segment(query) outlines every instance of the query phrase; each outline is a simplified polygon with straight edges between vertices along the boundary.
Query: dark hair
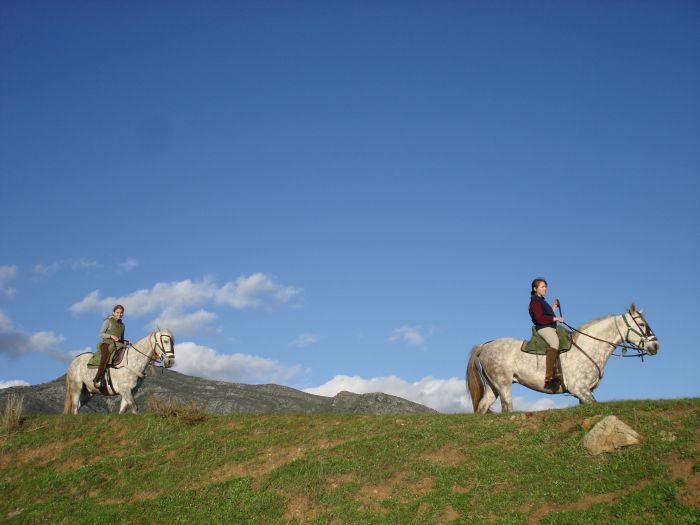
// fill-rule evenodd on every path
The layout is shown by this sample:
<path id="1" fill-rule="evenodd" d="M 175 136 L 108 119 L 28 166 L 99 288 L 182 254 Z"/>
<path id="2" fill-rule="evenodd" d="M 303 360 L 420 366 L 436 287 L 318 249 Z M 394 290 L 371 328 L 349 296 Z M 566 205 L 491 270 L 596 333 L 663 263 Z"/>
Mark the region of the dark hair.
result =
<path id="1" fill-rule="evenodd" d="M 532 281 L 531 288 L 531 294 L 535 293 L 535 289 L 542 281 L 547 287 L 548 285 L 547 281 L 543 278 L 537 278 Z"/>
<path id="2" fill-rule="evenodd" d="M 121 309 L 123 313 L 124 311 L 125 310 L 123 306 L 119 304 L 118 304 L 114 306 L 113 311 L 114 312 L 119 309 Z"/>

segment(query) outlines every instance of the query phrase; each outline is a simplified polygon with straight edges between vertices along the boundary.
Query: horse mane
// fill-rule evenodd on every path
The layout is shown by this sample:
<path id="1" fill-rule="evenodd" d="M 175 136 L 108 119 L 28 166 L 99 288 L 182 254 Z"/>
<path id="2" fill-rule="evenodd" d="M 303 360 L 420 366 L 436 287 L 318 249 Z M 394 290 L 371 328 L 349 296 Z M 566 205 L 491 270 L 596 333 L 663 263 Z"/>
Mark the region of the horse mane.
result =
<path id="1" fill-rule="evenodd" d="M 602 316 L 585 323 L 576 329 L 578 331 L 573 334 L 574 341 L 577 341 L 579 336 L 581 335 L 580 332 L 584 332 L 590 328 L 591 326 L 611 317 L 615 316 L 611 314 L 611 315 Z"/>

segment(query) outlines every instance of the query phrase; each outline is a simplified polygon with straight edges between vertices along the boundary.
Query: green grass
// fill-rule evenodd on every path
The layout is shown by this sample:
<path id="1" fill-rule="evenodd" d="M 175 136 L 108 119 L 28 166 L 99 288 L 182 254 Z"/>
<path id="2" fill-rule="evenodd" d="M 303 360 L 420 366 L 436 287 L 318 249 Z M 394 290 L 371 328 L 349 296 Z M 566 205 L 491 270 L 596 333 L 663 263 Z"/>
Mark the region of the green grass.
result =
<path id="1" fill-rule="evenodd" d="M 18 428 L 0 436 L 0 523 L 281 523 L 341 524 L 528 523 L 565 524 L 576 523 L 699 523 L 698 502 L 700 399 L 683 400 L 618 402 L 529 414 L 386 416 L 324 415 L 210 416 L 202 419 L 152 414 L 128 415 L 39 416 L 22 419 Z M 643 435 L 643 444 L 592 458 L 581 445 L 587 418 L 615 414 Z"/>

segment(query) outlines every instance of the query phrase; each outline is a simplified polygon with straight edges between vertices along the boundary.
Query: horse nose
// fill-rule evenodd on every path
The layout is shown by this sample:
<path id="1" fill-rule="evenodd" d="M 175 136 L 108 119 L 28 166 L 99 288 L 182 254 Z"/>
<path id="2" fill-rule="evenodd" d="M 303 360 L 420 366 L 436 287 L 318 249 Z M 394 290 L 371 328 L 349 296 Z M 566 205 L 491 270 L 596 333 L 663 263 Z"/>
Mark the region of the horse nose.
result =
<path id="1" fill-rule="evenodd" d="M 659 346 L 658 342 L 654 341 L 649 341 L 651 342 L 648 342 L 645 348 L 646 352 L 651 355 L 655 355 L 658 351 L 659 350 Z"/>

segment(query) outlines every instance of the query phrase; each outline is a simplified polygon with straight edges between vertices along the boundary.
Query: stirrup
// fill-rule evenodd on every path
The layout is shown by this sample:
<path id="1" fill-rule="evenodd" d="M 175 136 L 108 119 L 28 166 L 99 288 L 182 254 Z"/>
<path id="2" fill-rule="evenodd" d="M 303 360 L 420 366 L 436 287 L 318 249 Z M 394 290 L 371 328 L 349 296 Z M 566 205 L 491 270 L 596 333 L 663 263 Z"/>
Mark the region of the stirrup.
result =
<path id="1" fill-rule="evenodd" d="M 544 384 L 545 388 L 554 388 L 554 387 L 558 388 L 561 384 L 560 380 L 559 378 L 555 376 L 555 377 L 549 379 L 545 379 L 545 380 Z"/>

